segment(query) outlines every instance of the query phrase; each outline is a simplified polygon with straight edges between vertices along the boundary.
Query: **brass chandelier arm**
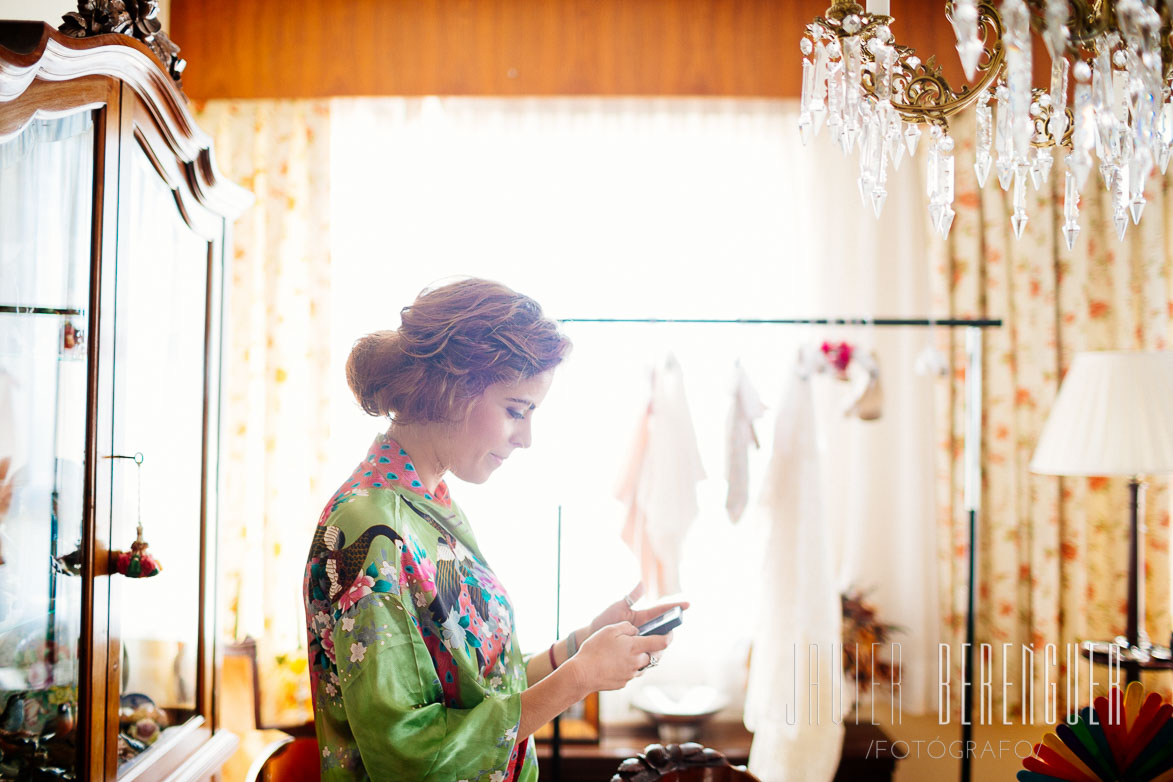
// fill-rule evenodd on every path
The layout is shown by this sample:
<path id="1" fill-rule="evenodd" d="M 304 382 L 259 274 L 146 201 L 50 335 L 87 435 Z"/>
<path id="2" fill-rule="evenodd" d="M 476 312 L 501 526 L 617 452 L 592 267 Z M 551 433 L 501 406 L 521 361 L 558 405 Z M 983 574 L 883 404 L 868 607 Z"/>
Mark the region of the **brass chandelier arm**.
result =
<path id="1" fill-rule="evenodd" d="M 934 231 L 947 238 L 956 214 L 956 140 L 948 132 L 955 114 L 976 108 L 974 171 L 982 187 L 996 164 L 998 184 L 1014 197 L 1010 225 L 1020 238 L 1028 222 L 1026 186 L 1045 183 L 1057 159 L 1056 148 L 1066 148 L 1061 233 L 1070 251 L 1079 236 L 1079 195 L 1098 157 L 1100 177 L 1109 189 L 1117 237 L 1123 239 L 1129 225 L 1138 223 L 1149 199 L 1144 188 L 1155 170 L 1164 177 L 1173 155 L 1173 0 L 945 0 L 945 12 L 955 31 L 966 80 L 956 89 L 949 84 L 935 55 L 922 60 L 912 48 L 895 43 L 890 15 L 864 11 L 858 0 L 831 0 L 831 7 L 809 25 L 801 42 L 803 81 L 798 127 L 804 143 L 825 127 L 846 155 L 859 148 L 859 192 L 878 217 L 887 196 L 887 170 L 896 167 L 905 151 L 914 156 L 925 123 L 931 128 L 926 176 L 929 214 Z M 1051 61 L 1031 56 L 1031 37 L 1039 35 L 1046 44 Z M 1049 65 L 1049 88 L 1035 87 L 1031 81 L 1042 65 Z"/>
<path id="2" fill-rule="evenodd" d="M 975 85 L 963 87 L 960 92 L 953 92 L 947 81 L 938 71 L 934 73 L 925 69 L 936 64 L 931 60 L 920 68 L 923 72 L 914 74 L 907 86 L 906 93 L 915 100 L 911 103 L 892 102 L 893 107 L 905 121 L 944 125 L 949 117 L 967 108 L 978 100 L 989 86 L 1000 76 L 1004 59 L 1004 55 L 1000 41 L 981 77 Z"/>
<path id="3" fill-rule="evenodd" d="M 893 106 L 905 121 L 946 125 L 949 117 L 967 108 L 978 100 L 1002 73 L 1005 56 L 1003 44 L 1003 26 L 1001 16 L 991 2 L 983 1 L 978 4 L 979 29 L 984 35 L 984 52 L 978 67 L 979 79 L 975 84 L 963 86 L 959 91 L 953 90 L 937 65 L 935 55 L 915 69 L 907 69 L 908 59 L 915 55 L 911 49 L 902 50 L 897 61 L 910 72 L 907 84 L 902 91 L 908 98 L 908 102 L 893 101 Z M 946 16 L 952 21 L 953 3 L 946 2 Z"/>
<path id="4" fill-rule="evenodd" d="M 991 2 L 983 1 L 978 4 L 980 29 L 984 33 L 985 50 L 978 68 L 980 77 L 976 83 L 954 91 L 944 76 L 934 56 L 922 63 L 912 48 L 896 45 L 897 58 L 893 73 L 893 98 L 889 103 L 905 122 L 946 126 L 948 118 L 974 104 L 1001 74 L 1005 57 L 1002 41 L 1003 27 L 1000 15 Z M 875 97 L 875 76 L 876 60 L 866 43 L 876 35 L 877 28 L 891 23 L 892 17 L 863 14 L 858 34 L 864 44 L 861 48 L 865 64 L 860 85 L 869 96 Z M 851 14 L 860 15 L 863 10 L 858 4 L 837 0 L 826 12 L 826 18 L 816 18 L 815 23 L 843 38 L 848 36 L 841 24 L 844 17 Z M 946 13 L 952 14 L 952 2 L 946 2 Z"/>
<path id="5" fill-rule="evenodd" d="M 1074 133 L 1075 118 L 1071 106 L 1064 106 L 1064 114 L 1067 120 L 1063 137 L 1056 142 L 1051 131 L 1051 122 L 1054 117 L 1054 107 L 1049 108 L 1044 115 L 1031 118 L 1034 129 L 1030 145 L 1035 148 L 1048 148 L 1060 146 L 1064 146 L 1070 149 Z M 1032 88 L 1032 98 L 1036 101 L 1049 93 L 1039 88 Z"/>
<path id="6" fill-rule="evenodd" d="M 1093 50 L 1096 48 L 1094 44 L 1096 38 L 1107 31 L 1115 14 L 1114 4 L 1109 0 L 1069 0 L 1073 9 L 1067 25 L 1069 31 L 1068 48 Z M 1045 19 L 1038 14 L 1031 14 L 1031 26 L 1033 31 L 1040 34 L 1045 33 Z"/>

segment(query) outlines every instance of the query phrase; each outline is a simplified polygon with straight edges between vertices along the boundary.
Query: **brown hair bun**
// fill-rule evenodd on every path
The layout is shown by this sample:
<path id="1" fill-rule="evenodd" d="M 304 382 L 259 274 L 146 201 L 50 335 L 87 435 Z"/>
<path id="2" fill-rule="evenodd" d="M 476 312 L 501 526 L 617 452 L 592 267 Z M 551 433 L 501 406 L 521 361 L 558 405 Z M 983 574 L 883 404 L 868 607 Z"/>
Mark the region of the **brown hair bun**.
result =
<path id="1" fill-rule="evenodd" d="M 497 282 L 471 278 L 423 291 L 412 304 L 403 309 L 400 329 L 377 331 L 360 338 L 353 347 L 346 364 L 347 381 L 362 409 L 372 416 L 390 416 L 401 423 L 458 421 L 463 417 L 469 405 L 489 386 L 498 382 L 514 383 L 558 366 L 570 349 L 570 342 L 553 319 L 545 316 L 537 302 Z"/>

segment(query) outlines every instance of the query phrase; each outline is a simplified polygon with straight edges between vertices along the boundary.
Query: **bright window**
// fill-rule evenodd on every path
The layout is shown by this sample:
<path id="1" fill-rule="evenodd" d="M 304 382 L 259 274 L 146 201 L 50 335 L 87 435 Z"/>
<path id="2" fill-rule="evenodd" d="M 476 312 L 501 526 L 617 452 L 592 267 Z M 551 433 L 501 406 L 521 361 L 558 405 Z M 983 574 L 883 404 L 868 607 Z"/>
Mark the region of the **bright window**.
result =
<path id="1" fill-rule="evenodd" d="M 332 110 L 333 334 L 334 346 L 333 475 L 341 482 L 385 423 L 362 415 L 345 385 L 343 364 L 352 341 L 369 331 L 398 326 L 400 310 L 424 287 L 458 274 L 494 278 L 536 298 L 553 317 L 760 317 L 814 314 L 812 249 L 804 244 L 810 217 L 805 187 L 813 179 L 794 132 L 793 116 L 779 102 L 722 100 L 464 99 L 337 100 Z M 632 587 L 638 576 L 634 559 L 619 539 L 624 511 L 613 495 L 639 412 L 648 400 L 650 367 L 668 349 L 680 360 L 708 479 L 698 486 L 702 512 L 686 537 L 682 581 L 693 604 L 674 647 L 654 676 L 717 685 L 739 698 L 757 593 L 746 573 L 753 549 L 751 523 L 731 524 L 724 511 L 725 430 L 734 360 L 739 359 L 771 407 L 801 330 L 721 325 L 568 325 L 575 349 L 535 419 L 533 448 L 517 453 L 487 484 L 472 487 L 450 478 L 451 493 L 467 512 L 484 551 L 514 599 L 523 648 L 540 651 L 554 638 L 557 513 L 562 506 L 562 635 Z M 752 459 L 751 498 L 759 496 L 773 424 L 771 410 L 757 424 L 764 451 Z M 603 718 L 623 718 L 627 696 L 606 696 Z"/>

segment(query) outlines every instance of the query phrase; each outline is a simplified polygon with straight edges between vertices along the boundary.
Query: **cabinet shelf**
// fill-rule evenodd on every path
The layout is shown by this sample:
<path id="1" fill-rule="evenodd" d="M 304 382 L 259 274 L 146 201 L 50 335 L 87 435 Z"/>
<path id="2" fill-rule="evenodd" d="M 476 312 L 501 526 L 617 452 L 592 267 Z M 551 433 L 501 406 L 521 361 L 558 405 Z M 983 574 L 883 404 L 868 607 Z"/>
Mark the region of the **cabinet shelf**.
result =
<path id="1" fill-rule="evenodd" d="M 81 309 L 15 305 L 8 305 L 0 304 L 0 314 L 24 314 L 47 315 L 70 316 L 79 316 L 85 314 L 85 310 Z"/>

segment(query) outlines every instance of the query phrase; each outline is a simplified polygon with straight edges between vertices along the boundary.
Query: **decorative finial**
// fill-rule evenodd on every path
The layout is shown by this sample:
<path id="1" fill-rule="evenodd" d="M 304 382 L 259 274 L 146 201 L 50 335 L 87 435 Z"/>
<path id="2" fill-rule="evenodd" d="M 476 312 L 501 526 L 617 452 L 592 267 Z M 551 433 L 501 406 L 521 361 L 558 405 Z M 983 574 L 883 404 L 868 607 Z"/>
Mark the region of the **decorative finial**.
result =
<path id="1" fill-rule="evenodd" d="M 78 0 L 78 11 L 65 14 L 58 31 L 75 39 L 113 33 L 128 35 L 146 44 L 163 65 L 178 87 L 182 88 L 181 75 L 186 66 L 186 61 L 179 57 L 179 48 L 162 30 L 162 26 L 158 19 L 159 11 L 158 0 Z"/>

